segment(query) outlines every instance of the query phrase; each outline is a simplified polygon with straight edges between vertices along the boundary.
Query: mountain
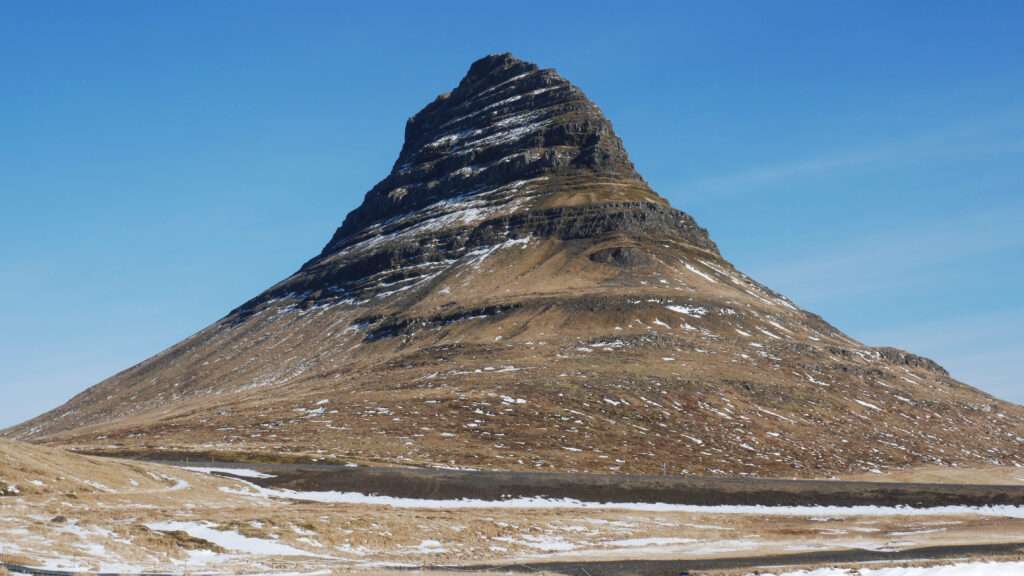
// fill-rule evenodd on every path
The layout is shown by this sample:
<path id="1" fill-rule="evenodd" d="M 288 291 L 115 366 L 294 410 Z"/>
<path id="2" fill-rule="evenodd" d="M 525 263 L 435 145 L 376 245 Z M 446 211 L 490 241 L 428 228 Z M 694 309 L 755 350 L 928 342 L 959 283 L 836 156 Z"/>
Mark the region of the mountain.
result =
<path id="1" fill-rule="evenodd" d="M 778 476 L 819 476 L 928 465 L 1022 464 L 1024 410 L 954 380 L 935 362 L 900 350 L 865 346 L 732 267 L 692 217 L 668 205 L 635 170 L 621 142 L 599 108 L 556 72 L 503 54 L 477 60 L 453 92 L 441 95 L 409 120 L 395 167 L 344 220 L 322 251 L 293 274 L 195 335 L 81 393 L 63 406 L 4 432 L 8 436 L 96 453 L 136 454 L 204 453 L 229 458 L 604 472 L 656 472 Z"/>

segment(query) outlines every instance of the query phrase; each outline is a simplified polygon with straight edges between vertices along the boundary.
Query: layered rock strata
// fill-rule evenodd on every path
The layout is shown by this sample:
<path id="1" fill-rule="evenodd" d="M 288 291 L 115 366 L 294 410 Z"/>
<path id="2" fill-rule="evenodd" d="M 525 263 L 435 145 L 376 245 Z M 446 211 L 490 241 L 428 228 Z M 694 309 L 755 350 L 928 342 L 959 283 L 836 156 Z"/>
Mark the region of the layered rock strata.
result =
<path id="1" fill-rule="evenodd" d="M 733 268 L 692 217 L 671 207 L 637 174 L 611 124 L 585 94 L 555 73 L 505 54 L 476 61 L 453 92 L 442 95 L 408 121 L 404 146 L 393 169 L 344 220 L 320 254 L 282 281 L 180 344 L 83 392 L 52 412 L 6 431 L 6 435 L 89 451 L 153 456 L 200 453 L 223 458 L 350 462 L 370 464 L 607 472 L 658 472 L 777 476 L 824 476 L 929 464 L 1023 464 L 1024 410 L 954 380 L 937 363 L 896 349 L 867 347 Z"/>

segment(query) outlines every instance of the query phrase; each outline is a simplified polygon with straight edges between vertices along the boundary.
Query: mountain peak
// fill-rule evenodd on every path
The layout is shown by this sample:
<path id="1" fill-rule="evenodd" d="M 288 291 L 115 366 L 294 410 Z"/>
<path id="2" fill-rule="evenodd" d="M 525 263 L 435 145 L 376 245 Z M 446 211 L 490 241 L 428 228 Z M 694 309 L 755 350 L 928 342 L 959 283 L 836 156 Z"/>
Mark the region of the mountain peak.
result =
<path id="1" fill-rule="evenodd" d="M 535 71 L 540 68 L 535 64 L 517 59 L 511 53 L 507 52 L 503 54 L 492 54 L 484 57 L 474 62 L 458 87 L 467 89 L 477 83 L 486 80 L 491 76 L 490 82 L 501 81 L 523 73 Z"/>
<path id="2" fill-rule="evenodd" d="M 518 181 L 547 175 L 599 177 L 588 192 L 586 202 L 624 200 L 665 202 L 647 188 L 603 112 L 578 89 L 552 69 L 544 69 L 506 53 L 476 60 L 454 91 L 441 95 L 407 121 L 404 144 L 391 173 L 368 193 L 362 205 L 349 214 L 325 250 L 330 252 L 371 225 L 419 209 L 439 201 Z M 578 198 L 571 203 L 586 203 Z"/>
<path id="3" fill-rule="evenodd" d="M 328 246 L 294 273 L 187 340 L 87 390 L 63 406 L 5 433 L 92 451 L 162 458 L 172 453 L 235 454 L 244 459 L 290 459 L 368 464 L 605 472 L 828 476 L 927 464 L 1021 464 L 1024 411 L 957 382 L 936 363 L 897 349 L 866 347 L 733 267 L 693 218 L 660 199 L 637 174 L 606 117 L 582 92 L 556 73 L 502 54 L 476 61 L 460 84 L 409 119 L 404 145 L 393 170 L 346 219 Z"/>

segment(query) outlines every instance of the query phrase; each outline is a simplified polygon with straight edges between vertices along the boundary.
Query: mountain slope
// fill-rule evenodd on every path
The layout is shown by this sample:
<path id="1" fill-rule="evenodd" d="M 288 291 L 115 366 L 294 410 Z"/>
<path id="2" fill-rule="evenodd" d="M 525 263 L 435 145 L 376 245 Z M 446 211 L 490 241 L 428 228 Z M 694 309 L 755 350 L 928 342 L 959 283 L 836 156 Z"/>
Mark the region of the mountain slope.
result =
<path id="1" fill-rule="evenodd" d="M 227 453 L 233 457 L 286 458 L 485 468 L 650 472 L 656 471 L 815 476 L 922 464 L 1013 464 L 1024 460 L 1018 448 L 1024 434 L 1024 410 L 951 379 L 941 366 L 897 349 L 866 347 L 733 268 L 690 216 L 667 205 L 636 172 L 606 117 L 582 92 L 555 73 L 505 54 L 476 61 L 456 89 L 439 97 L 408 121 L 403 148 L 392 171 L 345 220 L 321 253 L 290 276 L 186 341 L 87 390 L 58 409 L 6 431 L 9 436 L 97 452 L 140 453 L 170 451 Z"/>

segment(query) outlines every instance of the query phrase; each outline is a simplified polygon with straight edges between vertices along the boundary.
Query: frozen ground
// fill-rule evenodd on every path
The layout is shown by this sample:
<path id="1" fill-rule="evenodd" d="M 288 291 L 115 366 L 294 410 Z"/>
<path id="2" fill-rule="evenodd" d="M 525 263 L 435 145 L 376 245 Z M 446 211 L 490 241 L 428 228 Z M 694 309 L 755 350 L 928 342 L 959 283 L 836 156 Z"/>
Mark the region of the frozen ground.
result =
<path id="1" fill-rule="evenodd" d="M 255 485 L 269 474 L 242 468 L 203 467 L 189 470 L 132 463 L 131 468 L 92 484 L 60 484 L 56 479 L 40 477 L 40 492 L 4 496 L 0 513 L 0 538 L 9 562 L 75 572 L 180 572 L 186 568 L 195 573 L 346 573 L 389 566 L 417 566 L 647 560 L 714 559 L 732 556 L 750 557 L 841 550 L 899 551 L 929 546 L 986 544 L 1024 541 L 1024 506 L 908 508 L 873 506 L 702 506 L 648 503 L 597 503 L 571 499 L 511 498 L 502 501 L 398 498 L 347 492 L 315 492 L 265 488 Z M 1020 565 L 964 565 L 932 572 L 862 571 L 855 576 L 948 576 L 1019 573 Z M 840 576 L 843 571 L 817 571 L 812 576 Z"/>

